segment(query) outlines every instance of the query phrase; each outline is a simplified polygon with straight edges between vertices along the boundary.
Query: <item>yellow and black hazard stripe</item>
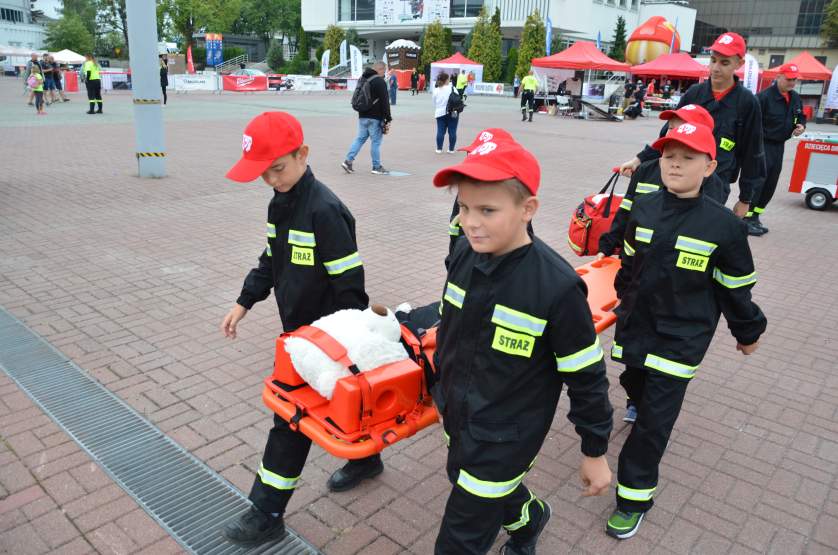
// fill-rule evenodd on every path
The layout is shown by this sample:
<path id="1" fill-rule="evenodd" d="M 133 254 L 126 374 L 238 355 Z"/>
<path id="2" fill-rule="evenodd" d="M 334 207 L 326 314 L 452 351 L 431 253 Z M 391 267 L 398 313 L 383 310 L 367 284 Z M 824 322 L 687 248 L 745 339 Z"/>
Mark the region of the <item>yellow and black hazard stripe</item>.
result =
<path id="1" fill-rule="evenodd" d="M 137 158 L 148 157 L 165 157 L 167 153 L 163 152 L 137 152 L 136 154 Z"/>
<path id="2" fill-rule="evenodd" d="M 134 98 L 133 101 L 134 104 L 160 104 L 161 100 L 159 99 L 148 99 Z"/>

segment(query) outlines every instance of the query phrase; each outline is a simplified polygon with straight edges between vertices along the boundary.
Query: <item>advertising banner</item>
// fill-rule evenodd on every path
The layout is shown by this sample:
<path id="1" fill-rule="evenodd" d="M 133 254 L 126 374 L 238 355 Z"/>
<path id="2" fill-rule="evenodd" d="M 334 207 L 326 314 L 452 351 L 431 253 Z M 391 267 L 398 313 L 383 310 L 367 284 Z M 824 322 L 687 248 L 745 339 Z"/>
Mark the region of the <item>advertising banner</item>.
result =
<path id="1" fill-rule="evenodd" d="M 743 85 L 753 93 L 755 94 L 758 92 L 759 80 L 759 69 L 757 60 L 750 54 L 746 54 L 745 58 L 744 73 Z"/>
<path id="2" fill-rule="evenodd" d="M 324 77 L 328 75 L 330 59 L 331 49 L 324 51 L 321 57 L 321 69 L 320 76 Z"/>
<path id="3" fill-rule="evenodd" d="M 285 78 L 286 87 L 290 90 L 299 91 L 326 91 L 326 79 L 318 77 L 313 77 L 306 75 L 287 75 Z"/>
<path id="4" fill-rule="evenodd" d="M 198 74 L 194 75 L 184 74 L 178 74 L 170 76 L 171 84 L 175 91 L 214 91 L 218 90 L 217 76 L 213 74 Z"/>
<path id="5" fill-rule="evenodd" d="M 836 66 L 831 80 L 829 86 L 827 98 L 825 106 L 826 109 L 838 109 L 838 66 Z"/>
<path id="6" fill-rule="evenodd" d="M 266 75 L 258 76 L 244 76 L 222 75 L 223 90 L 227 91 L 246 92 L 266 91 L 268 87 L 268 80 Z"/>
<path id="7" fill-rule="evenodd" d="M 428 24 L 438 20 L 443 24 L 448 24 L 450 17 L 450 0 L 427 0 L 423 1 L 403 0 L 375 0 L 375 25 L 401 25 Z"/>
<path id="8" fill-rule="evenodd" d="M 504 84 L 500 83 L 495 83 L 481 82 L 479 83 L 475 82 L 472 86 L 472 94 L 500 95 L 504 95 Z"/>
<path id="9" fill-rule="evenodd" d="M 351 77 L 355 79 L 360 78 L 363 72 L 363 59 L 362 54 L 359 48 L 351 44 L 350 49 L 350 69 Z"/>
<path id="10" fill-rule="evenodd" d="M 220 33 L 215 35 L 214 64 L 216 66 L 220 65 L 224 62 L 223 49 L 223 37 Z"/>
<path id="11" fill-rule="evenodd" d="M 207 66 L 214 66 L 214 61 L 215 57 L 214 53 L 215 47 L 215 35 L 212 33 L 207 33 L 205 36 L 206 63 Z"/>

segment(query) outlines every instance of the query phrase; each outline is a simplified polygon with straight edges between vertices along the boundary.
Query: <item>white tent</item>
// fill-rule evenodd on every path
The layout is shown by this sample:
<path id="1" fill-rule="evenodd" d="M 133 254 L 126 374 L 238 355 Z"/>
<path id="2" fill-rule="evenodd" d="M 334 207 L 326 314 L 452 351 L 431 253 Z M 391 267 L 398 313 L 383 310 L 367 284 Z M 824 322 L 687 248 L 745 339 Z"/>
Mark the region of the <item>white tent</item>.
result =
<path id="1" fill-rule="evenodd" d="M 58 52 L 53 53 L 52 55 L 56 62 L 60 64 L 68 64 L 77 65 L 85 63 L 85 57 L 69 49 L 65 49 Z"/>
<path id="2" fill-rule="evenodd" d="M 449 73 L 456 85 L 457 76 L 461 70 L 465 70 L 467 74 L 474 74 L 473 82 L 478 83 L 482 83 L 483 71 L 483 65 L 469 59 L 459 53 L 456 53 L 448 58 L 431 63 L 431 82 L 434 83 L 438 75 L 443 72 Z"/>

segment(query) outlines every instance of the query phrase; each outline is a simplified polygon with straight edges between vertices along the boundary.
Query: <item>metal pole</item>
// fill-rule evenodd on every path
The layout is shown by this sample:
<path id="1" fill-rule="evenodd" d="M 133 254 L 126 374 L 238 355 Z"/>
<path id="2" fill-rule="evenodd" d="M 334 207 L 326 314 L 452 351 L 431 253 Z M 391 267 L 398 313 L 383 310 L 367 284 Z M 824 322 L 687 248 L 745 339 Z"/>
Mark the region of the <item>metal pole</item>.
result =
<path id="1" fill-rule="evenodd" d="M 131 70 L 138 167 L 140 177 L 165 177 L 165 149 L 161 102 L 162 97 L 159 76 L 158 39 L 156 25 L 156 4 L 154 0 L 130 0 L 126 1 L 129 49 L 129 62 Z"/>

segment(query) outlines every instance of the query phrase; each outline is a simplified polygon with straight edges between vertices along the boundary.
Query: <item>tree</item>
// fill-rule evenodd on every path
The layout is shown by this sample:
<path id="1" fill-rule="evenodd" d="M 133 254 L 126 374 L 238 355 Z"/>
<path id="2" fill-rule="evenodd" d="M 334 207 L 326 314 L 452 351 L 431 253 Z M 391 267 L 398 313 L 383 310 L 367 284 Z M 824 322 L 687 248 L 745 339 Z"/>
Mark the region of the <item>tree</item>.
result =
<path id="1" fill-rule="evenodd" d="M 544 56 L 546 52 L 546 30 L 539 11 L 536 9 L 527 18 L 522 33 L 518 55 L 518 60 L 516 72 L 521 77 L 527 75 L 530 69 L 532 59 Z"/>
<path id="2" fill-rule="evenodd" d="M 622 16 L 618 16 L 618 17 L 614 33 L 614 37 L 612 45 L 608 53 L 608 56 L 613 59 L 623 62 L 625 60 L 626 44 L 626 30 L 625 21 Z"/>
<path id="3" fill-rule="evenodd" d="M 340 58 L 340 45 L 345 39 L 345 34 L 342 28 L 335 25 L 329 25 L 326 30 L 323 41 L 323 51 L 330 50 L 330 62 L 332 65 L 336 65 Z"/>
<path id="4" fill-rule="evenodd" d="M 501 27 L 501 17 L 500 8 L 496 7 L 494 14 L 492 16 L 492 24 L 496 26 L 499 30 Z"/>
<path id="5" fill-rule="evenodd" d="M 838 46 L 838 0 L 832 0 L 825 9 L 824 13 L 824 17 L 821 29 L 821 35 L 829 47 L 834 47 Z"/>
<path id="6" fill-rule="evenodd" d="M 483 80 L 489 82 L 495 82 L 501 79 L 502 63 L 502 36 L 499 28 L 488 15 L 483 7 L 473 28 L 474 33 L 471 45 L 467 55 L 470 59 L 483 64 Z"/>
<path id="7" fill-rule="evenodd" d="M 106 57 L 127 58 L 127 48 L 122 34 L 115 31 L 111 31 L 100 35 L 96 38 L 94 52 L 97 57 Z"/>
<path id="8" fill-rule="evenodd" d="M 92 53 L 94 45 L 94 41 L 93 37 L 84 24 L 79 16 L 75 14 L 69 13 L 58 20 L 50 23 L 47 26 L 45 45 L 48 50 L 55 51 L 65 49 L 69 49 L 81 53 Z"/>
<path id="9" fill-rule="evenodd" d="M 128 53 L 127 9 L 125 4 L 126 0 L 97 0 L 97 21 L 99 29 L 108 29 L 115 30 L 122 34 L 122 45 L 117 45 L 122 56 L 127 57 Z M 104 44 L 100 45 L 100 37 L 97 37 L 97 50 L 107 49 L 114 42 L 112 38 Z"/>
<path id="10" fill-rule="evenodd" d="M 301 0 L 242 0 L 241 16 L 232 24 L 231 31 L 237 34 L 258 35 L 264 42 L 266 47 L 276 38 L 282 46 L 287 41 L 291 43 L 300 26 Z"/>
<path id="11" fill-rule="evenodd" d="M 426 27 L 422 39 L 419 68 L 423 73 L 431 63 L 449 56 L 452 54 L 452 34 L 451 29 L 444 26 L 437 20 Z"/>
<path id="12" fill-rule="evenodd" d="M 516 72 L 516 68 L 518 59 L 518 52 L 517 48 L 513 47 L 509 49 L 505 65 L 503 80 L 504 83 L 513 83 Z"/>
<path id="13" fill-rule="evenodd" d="M 271 70 L 278 73 L 282 71 L 285 61 L 283 55 L 283 48 L 281 43 L 274 42 L 268 51 L 266 57 L 267 64 Z"/>
<path id="14" fill-rule="evenodd" d="M 184 50 L 194 43 L 193 35 L 198 31 L 217 32 L 223 33 L 229 31 L 233 24 L 241 15 L 242 0 L 159 0 L 165 4 L 165 15 L 171 22 L 174 29 L 183 39 Z"/>
<path id="15" fill-rule="evenodd" d="M 77 16 L 87 30 L 91 37 L 95 37 L 98 31 L 97 26 L 97 7 L 96 0 L 62 0 L 62 8 L 59 10 L 62 16 L 72 15 Z"/>

